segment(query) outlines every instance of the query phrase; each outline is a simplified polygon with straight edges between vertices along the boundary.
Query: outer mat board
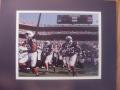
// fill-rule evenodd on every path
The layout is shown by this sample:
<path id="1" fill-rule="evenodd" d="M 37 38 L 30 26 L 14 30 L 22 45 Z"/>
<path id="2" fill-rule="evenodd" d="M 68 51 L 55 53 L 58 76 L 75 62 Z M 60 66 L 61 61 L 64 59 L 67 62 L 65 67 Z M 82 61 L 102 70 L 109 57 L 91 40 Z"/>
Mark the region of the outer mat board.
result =
<path id="1" fill-rule="evenodd" d="M 116 19 L 115 21 L 116 13 L 115 3 L 114 1 L 102 0 L 2 0 L 2 2 L 0 14 L 0 58 L 1 61 L 0 66 L 0 73 L 1 71 L 0 78 L 0 89 L 3 90 L 48 90 L 46 89 L 53 90 L 81 90 L 115 90 L 116 88 L 116 39 Z M 16 35 L 16 10 L 56 10 L 79 11 L 101 11 L 102 13 L 102 62 L 102 79 L 100 80 L 49 80 L 42 81 L 40 80 L 16 80 L 15 77 L 15 41 Z"/>

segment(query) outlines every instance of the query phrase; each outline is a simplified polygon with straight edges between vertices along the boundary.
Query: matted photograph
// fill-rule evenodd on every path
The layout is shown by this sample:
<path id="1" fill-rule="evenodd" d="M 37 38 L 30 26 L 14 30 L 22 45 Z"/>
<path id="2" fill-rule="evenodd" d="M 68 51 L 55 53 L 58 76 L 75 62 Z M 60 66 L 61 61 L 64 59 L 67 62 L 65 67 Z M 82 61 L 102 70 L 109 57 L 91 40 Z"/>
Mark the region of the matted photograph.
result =
<path id="1" fill-rule="evenodd" d="M 101 79 L 102 67 L 102 38 L 101 31 L 102 33 L 101 24 L 101 12 L 97 11 L 16 11 L 16 68 L 16 79 L 25 80 L 71 80 L 92 79 Z"/>

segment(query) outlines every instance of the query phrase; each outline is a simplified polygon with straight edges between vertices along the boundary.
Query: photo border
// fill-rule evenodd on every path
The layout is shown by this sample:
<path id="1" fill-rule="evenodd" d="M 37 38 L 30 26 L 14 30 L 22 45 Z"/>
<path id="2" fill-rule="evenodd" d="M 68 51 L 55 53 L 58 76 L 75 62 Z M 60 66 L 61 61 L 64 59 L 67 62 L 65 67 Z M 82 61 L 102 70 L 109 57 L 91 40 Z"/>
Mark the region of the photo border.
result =
<path id="1" fill-rule="evenodd" d="M 15 74 L 17 80 L 76 80 L 91 79 L 101 79 L 102 77 L 102 35 L 101 26 L 102 28 L 101 21 L 101 11 L 49 11 L 33 10 L 17 10 L 16 13 L 16 50 L 15 48 L 16 52 L 16 61 L 15 59 L 16 63 L 15 67 L 16 69 L 16 74 L 15 72 L 16 76 Z M 98 66 L 98 75 L 96 76 L 88 76 L 72 77 L 55 77 L 57 76 L 53 77 L 48 77 L 50 76 L 45 77 L 41 76 L 43 77 L 36 77 L 38 76 L 34 77 L 36 76 L 32 77 L 21 77 L 19 76 L 18 67 L 18 46 L 19 34 L 18 36 L 19 32 L 19 14 L 21 13 L 69 13 L 67 14 L 72 13 L 77 13 L 75 14 L 79 13 L 82 14 L 80 13 L 87 14 L 98 14 L 98 29 L 99 33 L 98 37 L 99 37 L 98 43 L 100 44 L 98 44 L 99 50 L 99 56 L 98 60 L 99 58 L 98 63 L 99 63 Z"/>

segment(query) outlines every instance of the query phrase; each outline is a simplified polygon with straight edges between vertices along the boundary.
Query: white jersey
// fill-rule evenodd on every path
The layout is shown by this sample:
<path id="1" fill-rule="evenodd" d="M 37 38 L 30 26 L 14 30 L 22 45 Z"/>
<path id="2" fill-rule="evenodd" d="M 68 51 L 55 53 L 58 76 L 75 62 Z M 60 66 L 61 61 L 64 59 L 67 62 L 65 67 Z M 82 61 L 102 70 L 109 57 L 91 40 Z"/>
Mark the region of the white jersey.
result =
<path id="1" fill-rule="evenodd" d="M 38 60 L 41 60 L 41 56 L 42 50 L 40 49 L 37 50 L 38 54 Z"/>
<path id="2" fill-rule="evenodd" d="M 19 55 L 18 62 L 21 63 L 26 63 L 28 60 L 28 52 L 22 52 L 27 50 L 27 47 L 19 46 Z"/>

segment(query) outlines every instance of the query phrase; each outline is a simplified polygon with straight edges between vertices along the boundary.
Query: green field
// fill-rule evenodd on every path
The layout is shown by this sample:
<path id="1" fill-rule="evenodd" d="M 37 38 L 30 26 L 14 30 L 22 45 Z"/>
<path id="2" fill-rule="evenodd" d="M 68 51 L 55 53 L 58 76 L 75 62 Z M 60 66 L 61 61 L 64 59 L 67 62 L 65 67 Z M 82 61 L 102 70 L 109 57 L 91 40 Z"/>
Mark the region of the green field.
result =
<path id="1" fill-rule="evenodd" d="M 70 76 L 71 78 L 72 74 L 73 73 L 68 72 L 68 70 L 66 68 L 56 67 L 56 72 L 53 71 L 53 68 L 50 68 L 48 73 L 46 75 L 46 71 L 45 73 L 46 69 L 44 68 L 40 68 L 39 71 L 40 75 L 37 77 L 44 77 L 42 76 L 47 77 L 62 77 L 60 76 L 65 77 L 69 77 Z M 96 65 L 97 66 L 93 65 L 85 65 L 84 68 L 76 68 L 76 73 L 77 71 L 76 75 L 77 77 L 84 76 L 94 76 L 98 75 L 98 66 Z M 30 70 L 30 72 L 19 72 L 19 76 L 22 77 L 34 77 L 37 75 L 33 74 Z"/>

